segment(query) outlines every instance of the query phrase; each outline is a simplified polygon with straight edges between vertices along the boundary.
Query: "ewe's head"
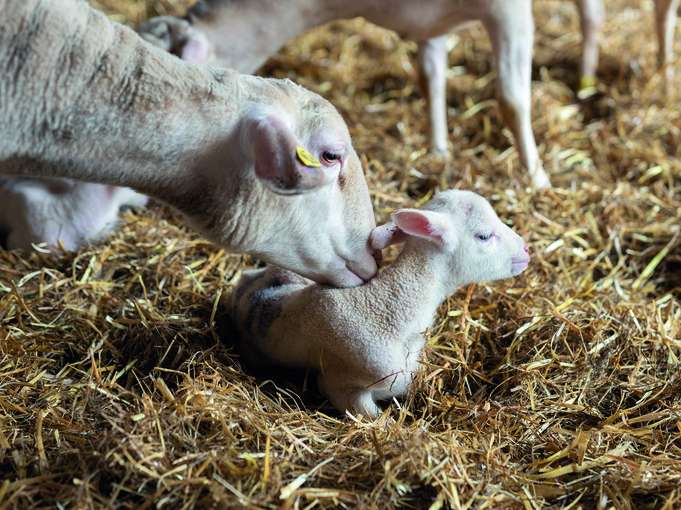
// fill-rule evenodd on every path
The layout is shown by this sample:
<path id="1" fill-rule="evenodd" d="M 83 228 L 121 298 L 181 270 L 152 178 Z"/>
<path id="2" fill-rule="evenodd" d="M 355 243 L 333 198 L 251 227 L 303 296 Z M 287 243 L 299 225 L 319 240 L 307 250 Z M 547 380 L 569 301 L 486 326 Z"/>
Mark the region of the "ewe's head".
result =
<path id="1" fill-rule="evenodd" d="M 368 240 L 375 223 L 373 210 L 361 163 L 352 145 L 347 127 L 342 117 L 330 103 L 319 96 L 288 81 L 271 79 L 268 84 L 274 88 L 269 97 L 271 103 L 253 103 L 247 107 L 241 121 L 241 146 L 246 159 L 250 160 L 248 177 L 258 182 L 259 214 L 266 213 L 258 225 L 260 229 L 254 253 L 269 261 L 319 282 L 344 287 L 358 285 L 374 276 L 377 268 Z"/>
<path id="2" fill-rule="evenodd" d="M 431 243 L 438 251 L 447 255 L 451 272 L 458 285 L 507 278 L 518 275 L 527 268 L 529 261 L 529 253 L 526 242 L 500 220 L 487 200 L 473 192 L 450 190 L 438 194 L 421 209 L 400 209 L 393 214 L 393 223 L 375 229 L 372 235 L 372 245 L 377 249 L 410 237 Z"/>

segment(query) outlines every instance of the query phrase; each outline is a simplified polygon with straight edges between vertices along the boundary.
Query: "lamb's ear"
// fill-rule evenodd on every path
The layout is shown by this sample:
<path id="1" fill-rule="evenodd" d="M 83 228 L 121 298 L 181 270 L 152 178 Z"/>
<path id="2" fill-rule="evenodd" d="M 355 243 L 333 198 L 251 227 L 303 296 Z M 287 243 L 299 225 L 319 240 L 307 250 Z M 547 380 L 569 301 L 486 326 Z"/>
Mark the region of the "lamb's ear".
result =
<path id="1" fill-rule="evenodd" d="M 383 225 L 376 227 L 372 232 L 370 236 L 370 244 L 373 250 L 381 250 L 391 245 L 405 241 L 407 236 L 392 221 Z"/>
<path id="2" fill-rule="evenodd" d="M 270 111 L 265 112 L 258 108 L 245 113 L 242 141 L 247 154 L 252 154 L 256 176 L 275 192 L 281 194 L 300 194 L 321 188 L 338 178 L 338 164 L 332 168 L 326 168 L 311 154 L 303 147 L 281 113 Z"/>
<path id="3" fill-rule="evenodd" d="M 454 230 L 449 219 L 446 215 L 433 211 L 414 209 L 401 209 L 392 214 L 393 221 L 397 227 L 406 234 L 426 239 L 441 245 L 452 245 L 456 242 Z"/>

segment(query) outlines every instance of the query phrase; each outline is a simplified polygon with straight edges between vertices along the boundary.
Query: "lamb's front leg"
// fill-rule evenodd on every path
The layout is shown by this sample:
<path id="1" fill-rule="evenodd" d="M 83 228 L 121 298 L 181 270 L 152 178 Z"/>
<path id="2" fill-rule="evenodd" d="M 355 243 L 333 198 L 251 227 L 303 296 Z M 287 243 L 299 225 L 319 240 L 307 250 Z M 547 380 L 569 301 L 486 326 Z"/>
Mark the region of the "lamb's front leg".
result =
<path id="1" fill-rule="evenodd" d="M 431 152 L 438 154 L 448 155 L 448 138 L 446 88 L 447 60 L 447 39 L 445 35 L 419 42 L 418 52 L 419 80 L 420 87 L 427 101 L 429 112 Z"/>
<path id="2" fill-rule="evenodd" d="M 655 0 L 656 29 L 658 41 L 658 64 L 663 73 L 663 84 L 665 96 L 669 95 L 671 83 L 673 79 L 674 69 L 672 64 L 674 35 L 677 17 L 677 12 L 679 5 L 679 0 Z"/>
<path id="3" fill-rule="evenodd" d="M 331 373 L 327 371 L 319 374 L 318 381 L 318 386 L 322 393 L 328 397 L 331 403 L 336 409 L 366 416 L 372 418 L 376 417 L 380 414 L 381 410 L 373 399 L 372 392 L 368 389 L 360 387 L 352 383 L 352 377 L 345 373 L 341 374 Z"/>
<path id="4" fill-rule="evenodd" d="M 497 86 L 498 99 L 503 120 L 513 133 L 522 164 L 529 172 L 533 186 L 537 188 L 549 188 L 551 183 L 539 157 L 531 123 L 531 74 L 534 28 L 531 0 L 497 0 L 489 9 L 489 15 L 483 22 L 492 42 L 498 71 Z"/>

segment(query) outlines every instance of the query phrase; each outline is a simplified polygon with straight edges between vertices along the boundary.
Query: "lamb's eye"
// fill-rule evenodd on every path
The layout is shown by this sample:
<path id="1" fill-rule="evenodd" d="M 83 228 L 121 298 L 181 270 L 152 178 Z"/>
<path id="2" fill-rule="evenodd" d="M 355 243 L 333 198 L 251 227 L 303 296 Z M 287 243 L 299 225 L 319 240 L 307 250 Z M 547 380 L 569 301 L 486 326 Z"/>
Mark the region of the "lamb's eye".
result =
<path id="1" fill-rule="evenodd" d="M 329 151 L 325 151 L 321 153 L 321 158 L 325 163 L 329 164 L 333 164 L 338 161 L 339 163 L 342 159 L 342 158 L 341 154 Z"/>
<path id="2" fill-rule="evenodd" d="M 491 232 L 489 233 L 479 233 L 475 235 L 476 239 L 477 239 L 483 242 L 489 241 L 493 236 L 493 233 Z"/>

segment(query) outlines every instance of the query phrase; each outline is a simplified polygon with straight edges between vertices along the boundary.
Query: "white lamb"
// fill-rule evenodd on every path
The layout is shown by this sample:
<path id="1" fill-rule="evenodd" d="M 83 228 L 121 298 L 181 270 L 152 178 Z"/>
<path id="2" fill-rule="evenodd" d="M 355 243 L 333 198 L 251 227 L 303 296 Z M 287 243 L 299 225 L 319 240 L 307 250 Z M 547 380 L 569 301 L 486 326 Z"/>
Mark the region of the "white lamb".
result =
<path id="1" fill-rule="evenodd" d="M 148 198 L 128 188 L 83 182 L 70 179 L 48 178 L 9 178 L 0 180 L 0 228 L 8 235 L 3 243 L 6 248 L 30 251 L 33 244 L 46 243 L 49 249 L 61 247 L 68 251 L 74 251 L 84 244 L 102 239 L 115 229 L 119 218 L 119 210 L 123 207 L 145 207 Z"/>
<path id="2" fill-rule="evenodd" d="M 371 237 L 372 246 L 379 250 L 394 242 L 406 241 L 404 248 L 394 263 L 365 285 L 350 289 L 339 289 L 320 286 L 291 272 L 273 267 L 245 272 L 231 297 L 230 312 L 239 333 L 242 352 L 254 362 L 319 370 L 319 386 L 338 410 L 375 416 L 381 411 L 376 402 L 405 394 L 411 385 L 424 343 L 423 331 L 430 325 L 439 305 L 460 287 L 469 283 L 514 277 L 525 270 L 529 262 L 528 248 L 525 242 L 498 218 L 491 206 L 484 198 L 472 192 L 451 190 L 438 194 L 421 209 L 404 209 L 394 212 L 391 223 L 376 228 Z"/>

